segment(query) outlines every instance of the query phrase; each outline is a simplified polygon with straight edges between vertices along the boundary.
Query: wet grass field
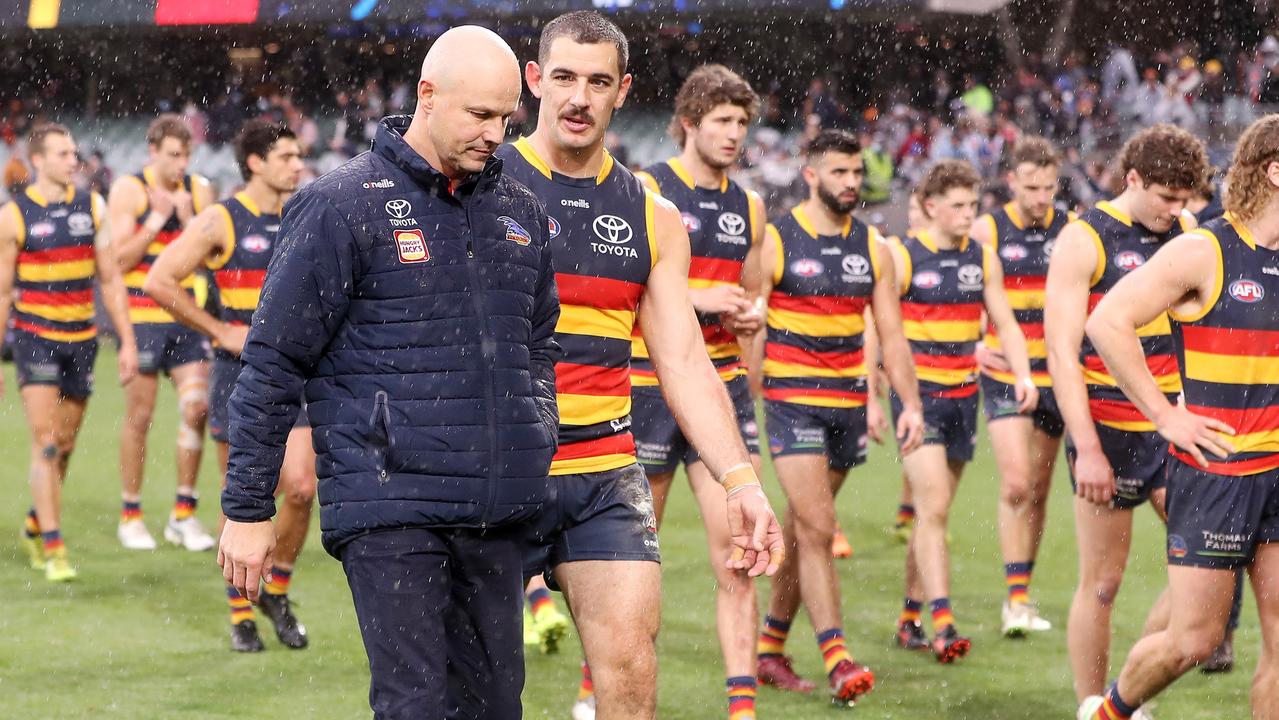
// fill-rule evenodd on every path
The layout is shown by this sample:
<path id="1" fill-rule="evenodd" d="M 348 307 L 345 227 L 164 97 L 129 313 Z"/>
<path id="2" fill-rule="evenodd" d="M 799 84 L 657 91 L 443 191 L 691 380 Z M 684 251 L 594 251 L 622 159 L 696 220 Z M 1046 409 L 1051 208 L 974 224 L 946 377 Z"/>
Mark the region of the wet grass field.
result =
<path id="1" fill-rule="evenodd" d="M 311 635 L 311 648 L 292 652 L 277 643 L 263 619 L 267 653 L 237 656 L 227 649 L 227 610 L 214 553 L 194 554 L 167 546 L 149 554 L 124 551 L 114 538 L 118 510 L 117 432 L 123 409 L 123 394 L 114 382 L 114 354 L 105 348 L 98 366 L 98 384 L 65 489 L 64 534 L 81 578 L 73 584 L 52 585 L 26 566 L 15 539 L 30 496 L 26 488 L 28 438 L 9 364 L 4 367 L 7 394 L 0 402 L 0 453 L 6 500 L 0 506 L 0 592 L 0 718 L 366 718 L 368 672 L 342 568 L 320 548 L 316 529 L 295 571 L 292 596 Z M 839 516 L 856 550 L 852 559 L 839 561 L 847 639 L 857 659 L 875 669 L 878 686 L 854 711 L 834 709 L 822 694 L 796 696 L 760 689 L 760 718 L 858 718 L 1008 720 L 1075 717 L 1063 625 L 1077 573 L 1069 483 L 1060 468 L 1052 493 L 1048 528 L 1031 591 L 1057 630 L 1017 642 L 999 638 L 999 609 L 1005 587 L 995 528 L 997 487 L 993 462 L 984 437 L 962 483 L 952 516 L 953 604 L 959 627 L 974 638 L 974 652 L 958 666 L 939 666 L 927 656 L 896 650 L 890 642 L 900 601 L 904 548 L 887 534 L 897 504 L 900 472 L 890 449 L 873 448 L 869 465 L 854 471 L 839 500 Z M 700 521 L 686 484 L 678 479 L 661 536 L 664 559 L 663 621 L 659 645 L 659 718 L 726 718 L 722 670 L 714 628 L 714 593 Z M 1236 641 L 1237 669 L 1230 675 L 1207 677 L 1194 671 L 1158 700 L 1155 717 L 1182 720 L 1248 717 L 1248 687 L 1260 640 L 1251 596 Z M 1117 667 L 1135 640 L 1148 607 L 1166 581 L 1162 561 L 1163 532 L 1152 512 L 1138 511 L 1132 562 L 1117 603 L 1113 662 Z M 525 716 L 567 719 L 579 676 L 579 654 L 571 636 L 567 650 L 555 656 L 529 655 Z M 171 389 L 164 389 L 157 412 L 144 496 L 144 516 L 157 539 L 172 501 L 175 404 Z M 787 645 L 800 673 L 820 680 L 821 663 L 808 621 L 801 612 Z M 216 519 L 216 464 L 210 443 L 200 483 L 204 499 L 198 515 L 211 527 Z M 770 474 L 768 491 L 779 506 L 784 499 Z"/>

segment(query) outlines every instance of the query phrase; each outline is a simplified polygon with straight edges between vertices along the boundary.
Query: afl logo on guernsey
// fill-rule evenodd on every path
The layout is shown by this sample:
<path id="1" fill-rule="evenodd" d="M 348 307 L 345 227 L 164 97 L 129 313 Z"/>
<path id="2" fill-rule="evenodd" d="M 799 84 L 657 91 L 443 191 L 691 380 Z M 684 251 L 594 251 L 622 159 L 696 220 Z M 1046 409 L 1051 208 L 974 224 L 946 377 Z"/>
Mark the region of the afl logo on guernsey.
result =
<path id="1" fill-rule="evenodd" d="M 1012 261 L 1021 260 L 1025 259 L 1029 256 L 1029 252 L 1024 245 L 1016 244 L 1009 244 L 1001 246 L 998 254 L 1003 258 Z"/>
<path id="2" fill-rule="evenodd" d="M 702 226 L 700 219 L 690 213 L 681 213 L 681 218 L 686 232 L 691 234 L 699 231 Z"/>
<path id="3" fill-rule="evenodd" d="M 1255 281 L 1248 279 L 1241 279 L 1232 283 L 1229 287 L 1229 293 L 1231 297 L 1238 301 L 1251 304 L 1263 300 L 1265 293 L 1263 286 Z"/>
<path id="4" fill-rule="evenodd" d="M 554 239 L 561 233 L 561 225 L 554 217 L 548 216 L 548 233 L 550 238 Z"/>
<path id="5" fill-rule="evenodd" d="M 1114 260 L 1115 266 L 1120 269 L 1126 271 L 1134 270 L 1144 264 L 1145 260 L 1141 254 L 1131 251 L 1126 251 L 1117 254 Z"/>
<path id="6" fill-rule="evenodd" d="M 499 216 L 498 220 L 506 226 L 505 240 L 514 242 L 519 245 L 526 246 L 530 243 L 531 237 L 527 231 L 515 220 L 507 216 Z"/>
<path id="7" fill-rule="evenodd" d="M 795 260 L 791 265 L 791 271 L 796 275 L 802 277 L 813 277 L 822 273 L 825 269 L 823 264 L 818 260 L 807 258 Z"/>
<path id="8" fill-rule="evenodd" d="M 942 279 L 939 273 L 932 271 L 926 271 L 915 274 L 912 283 L 915 287 L 922 289 L 930 289 L 935 288 L 941 285 Z"/>
<path id="9" fill-rule="evenodd" d="M 260 253 L 268 251 L 271 247 L 271 242 L 265 237 L 261 235 L 249 235 L 240 240 L 240 245 L 245 251 L 253 253 Z"/>
<path id="10" fill-rule="evenodd" d="M 40 222 L 32 225 L 30 231 L 30 235 L 33 237 L 45 237 L 54 233 L 55 231 L 55 226 L 49 222 Z"/>
<path id="11" fill-rule="evenodd" d="M 418 229 L 393 231 L 400 262 L 406 264 L 420 263 L 430 260 L 430 255 L 425 243 L 423 231 Z"/>

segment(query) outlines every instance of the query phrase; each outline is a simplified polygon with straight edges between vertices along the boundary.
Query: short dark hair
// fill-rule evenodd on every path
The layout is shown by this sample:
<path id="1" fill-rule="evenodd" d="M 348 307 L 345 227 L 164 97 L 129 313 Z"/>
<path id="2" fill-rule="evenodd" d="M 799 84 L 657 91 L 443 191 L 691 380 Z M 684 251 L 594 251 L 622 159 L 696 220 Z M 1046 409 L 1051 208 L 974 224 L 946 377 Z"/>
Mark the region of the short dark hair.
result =
<path id="1" fill-rule="evenodd" d="M 295 133 L 282 123 L 274 123 L 259 119 L 253 119 L 245 122 L 234 141 L 235 155 L 242 177 L 247 181 L 252 177 L 248 165 L 248 158 L 255 155 L 265 159 L 277 142 L 282 139 L 296 139 Z"/>
<path id="2" fill-rule="evenodd" d="M 695 125 L 699 124 L 703 117 L 718 105 L 731 104 L 746 110 L 749 120 L 753 119 L 758 110 L 760 99 L 748 81 L 730 69 L 720 64 L 706 64 L 695 69 L 686 79 L 675 96 L 674 115 L 668 129 L 669 134 L 682 147 L 687 136 L 680 120 L 687 120 Z"/>
<path id="3" fill-rule="evenodd" d="M 1048 140 L 1039 136 L 1022 136 L 1013 147 L 1010 158 L 1009 169 L 1014 170 L 1022 164 L 1031 164 L 1037 167 L 1059 167 L 1061 163 L 1061 157 L 1054 145 Z"/>
<path id="4" fill-rule="evenodd" d="M 34 126 L 28 135 L 27 144 L 28 156 L 43 155 L 45 148 L 46 138 L 50 135 L 55 135 L 71 136 L 71 131 L 64 125 L 51 122 L 43 122 Z"/>
<path id="5" fill-rule="evenodd" d="M 830 152 L 836 152 L 853 155 L 858 155 L 861 151 L 861 146 L 857 137 L 848 131 L 836 129 L 828 129 L 820 132 L 805 148 L 805 154 L 806 162 L 811 165 L 816 159 Z"/>
<path id="6" fill-rule="evenodd" d="M 1194 189 L 1200 186 L 1211 167 L 1202 141 L 1187 131 L 1170 124 L 1158 124 L 1142 130 L 1127 141 L 1121 151 L 1119 159 L 1122 176 L 1126 176 L 1130 170 L 1136 170 L 1146 185 L 1156 184 L 1175 189 Z"/>
<path id="7" fill-rule="evenodd" d="M 944 195 L 954 188 L 969 188 L 975 190 L 979 188 L 981 183 L 981 177 L 970 162 L 963 160 L 953 159 L 938 162 L 929 169 L 917 187 L 916 193 L 921 203 L 926 199 Z"/>
<path id="8" fill-rule="evenodd" d="M 561 37 L 566 37 L 576 43 L 585 44 L 611 43 L 616 47 L 618 59 L 619 76 L 625 75 L 629 57 L 629 44 L 624 34 L 616 24 L 596 11 L 582 10 L 567 13 L 559 16 L 548 22 L 543 28 L 540 36 L 538 54 L 538 63 L 544 67 L 554 40 Z"/>
<path id="9" fill-rule="evenodd" d="M 177 139 L 184 145 L 190 145 L 193 137 L 190 128 L 180 115 L 172 113 L 160 114 L 149 126 L 146 135 L 146 139 L 149 145 L 158 148 L 166 137 L 171 137 Z"/>

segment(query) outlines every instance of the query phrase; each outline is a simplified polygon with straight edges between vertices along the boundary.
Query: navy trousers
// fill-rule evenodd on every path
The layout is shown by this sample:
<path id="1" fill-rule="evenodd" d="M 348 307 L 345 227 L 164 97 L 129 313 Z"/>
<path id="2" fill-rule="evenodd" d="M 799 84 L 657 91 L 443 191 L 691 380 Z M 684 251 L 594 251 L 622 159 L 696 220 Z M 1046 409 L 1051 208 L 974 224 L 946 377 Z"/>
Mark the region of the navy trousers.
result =
<path id="1" fill-rule="evenodd" d="M 510 530 L 402 528 L 372 532 L 349 541 L 340 554 L 351 591 L 371 671 L 370 703 L 376 720 L 516 720 L 521 717 L 520 697 L 524 682 L 522 623 L 524 533 Z"/>

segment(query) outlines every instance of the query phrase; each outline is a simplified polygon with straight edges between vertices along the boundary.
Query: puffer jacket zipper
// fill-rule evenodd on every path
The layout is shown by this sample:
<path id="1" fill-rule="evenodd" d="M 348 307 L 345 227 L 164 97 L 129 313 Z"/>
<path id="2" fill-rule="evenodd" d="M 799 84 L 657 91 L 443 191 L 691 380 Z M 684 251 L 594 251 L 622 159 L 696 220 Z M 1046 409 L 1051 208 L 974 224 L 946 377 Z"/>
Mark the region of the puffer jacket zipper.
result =
<path id="1" fill-rule="evenodd" d="M 494 386 L 495 342 L 491 336 L 484 309 L 483 300 L 486 290 L 482 285 L 476 257 L 475 234 L 476 226 L 473 220 L 472 205 L 481 192 L 478 184 L 485 181 L 481 178 L 464 203 L 467 225 L 467 263 L 471 289 L 470 296 L 480 331 L 480 347 L 481 353 L 489 450 L 488 494 L 481 512 L 480 528 L 486 528 L 491 518 L 496 494 L 498 454 L 496 407 L 496 391 Z"/>

